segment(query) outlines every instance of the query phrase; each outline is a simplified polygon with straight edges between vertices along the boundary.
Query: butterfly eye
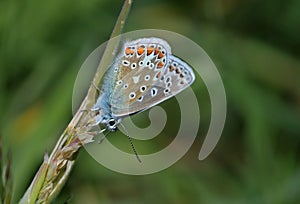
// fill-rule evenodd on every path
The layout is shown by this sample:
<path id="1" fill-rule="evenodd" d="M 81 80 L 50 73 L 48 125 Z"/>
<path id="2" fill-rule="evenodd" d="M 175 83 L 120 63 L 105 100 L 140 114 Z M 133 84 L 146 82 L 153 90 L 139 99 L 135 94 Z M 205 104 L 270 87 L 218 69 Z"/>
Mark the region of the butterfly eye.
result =
<path id="1" fill-rule="evenodd" d="M 107 123 L 111 126 L 113 126 L 117 123 L 114 122 L 116 121 L 112 119 L 113 120 L 111 120 Z"/>

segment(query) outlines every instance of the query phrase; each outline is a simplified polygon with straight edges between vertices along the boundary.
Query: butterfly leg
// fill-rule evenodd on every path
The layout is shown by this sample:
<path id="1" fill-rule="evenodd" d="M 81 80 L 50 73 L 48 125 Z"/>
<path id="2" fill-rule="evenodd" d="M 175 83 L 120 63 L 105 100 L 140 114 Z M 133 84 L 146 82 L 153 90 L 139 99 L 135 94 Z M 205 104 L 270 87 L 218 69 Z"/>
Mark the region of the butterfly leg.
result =
<path id="1" fill-rule="evenodd" d="M 99 115 L 97 115 L 95 116 L 90 118 L 87 123 L 87 127 L 93 127 L 99 125 L 101 122 L 102 124 L 103 118 L 103 117 Z"/>
<path id="2" fill-rule="evenodd" d="M 94 137 L 95 139 L 95 135 L 96 136 L 104 132 L 107 129 L 101 129 L 103 130 L 96 131 L 92 131 L 86 130 L 88 131 L 82 131 L 82 129 L 80 134 L 83 135 L 78 137 L 85 143 L 83 144 L 87 144 L 95 141 Z"/>
<path id="3" fill-rule="evenodd" d="M 98 131 L 88 131 L 85 133 L 93 136 L 94 136 L 98 135 L 104 132 L 106 129 L 102 129 Z"/>

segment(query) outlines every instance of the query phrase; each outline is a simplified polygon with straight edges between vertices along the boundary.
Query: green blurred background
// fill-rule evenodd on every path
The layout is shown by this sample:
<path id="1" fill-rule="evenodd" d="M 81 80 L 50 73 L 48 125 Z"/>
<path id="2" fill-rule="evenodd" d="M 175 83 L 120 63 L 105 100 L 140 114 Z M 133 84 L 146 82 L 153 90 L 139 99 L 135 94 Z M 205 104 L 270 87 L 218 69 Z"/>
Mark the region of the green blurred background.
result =
<path id="1" fill-rule="evenodd" d="M 153 0 L 136 0 L 124 31 L 147 28 L 164 29 L 179 33 L 188 37 L 200 45 L 210 56 L 218 68 L 224 81 L 228 103 L 227 119 L 223 135 L 214 152 L 204 162 L 197 159 L 209 122 L 209 98 L 200 81 L 193 85 L 193 89 L 199 93 L 198 98 L 202 115 L 199 135 L 189 152 L 178 163 L 163 171 L 152 175 L 140 176 L 129 176 L 110 171 L 96 162 L 83 149 L 80 153 L 70 178 L 62 192 L 55 202 L 85 203 L 154 203 L 299 203 L 300 199 L 300 110 L 300 1 L 295 0 Z M 10 146 L 13 155 L 14 203 L 18 201 L 25 191 L 42 161 L 45 151 L 50 152 L 59 136 L 72 117 L 72 90 L 77 73 L 82 63 L 92 50 L 108 39 L 122 5 L 122 1 L 96 0 L 51 0 L 46 1 L 32 0 L 21 1 L 15 0 L 0 0 L 0 126 L 6 151 Z M 174 135 L 170 127 L 157 139 L 142 144 L 135 140 L 136 149 L 161 149 L 171 141 Z M 129 153 L 131 150 L 126 137 L 110 137 Z M 147 112 L 135 118 L 142 126 L 148 123 Z M 164 108 L 177 108 L 175 99 L 162 104 Z"/>

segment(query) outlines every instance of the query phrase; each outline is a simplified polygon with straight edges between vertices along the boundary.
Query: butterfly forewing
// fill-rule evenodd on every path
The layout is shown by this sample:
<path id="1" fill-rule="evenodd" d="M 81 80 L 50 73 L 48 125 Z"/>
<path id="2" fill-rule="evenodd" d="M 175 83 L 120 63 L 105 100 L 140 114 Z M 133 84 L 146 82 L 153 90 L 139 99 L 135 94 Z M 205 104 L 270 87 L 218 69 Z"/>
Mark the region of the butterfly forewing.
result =
<path id="1" fill-rule="evenodd" d="M 111 97 L 111 110 L 114 116 L 125 116 L 132 113 L 128 113 L 128 107 L 137 100 L 141 98 L 153 85 L 153 83 L 161 77 L 166 67 L 169 60 L 169 55 L 171 51 L 170 47 L 167 42 L 157 38 L 145 38 L 134 41 L 125 43 L 125 44 L 120 54 L 118 65 L 116 84 Z"/>
<path id="2" fill-rule="evenodd" d="M 114 100 L 116 105 L 112 107 L 112 112 L 114 116 L 120 117 L 139 112 L 145 110 L 154 106 L 160 103 L 177 94 L 185 89 L 192 84 L 195 79 L 195 77 L 192 69 L 189 65 L 178 58 L 170 54 L 168 57 L 168 61 L 160 72 L 156 72 L 148 68 L 143 69 L 142 73 L 140 72 L 134 75 L 128 74 L 124 77 L 124 81 L 128 82 L 131 86 L 127 88 L 126 94 L 122 91 L 123 94 L 117 94 L 121 91 L 116 91 Z M 138 76 L 139 78 L 138 82 L 134 84 L 133 76 Z M 120 104 L 116 103 L 116 101 L 122 101 Z M 151 80 L 147 80 L 149 75 Z"/>

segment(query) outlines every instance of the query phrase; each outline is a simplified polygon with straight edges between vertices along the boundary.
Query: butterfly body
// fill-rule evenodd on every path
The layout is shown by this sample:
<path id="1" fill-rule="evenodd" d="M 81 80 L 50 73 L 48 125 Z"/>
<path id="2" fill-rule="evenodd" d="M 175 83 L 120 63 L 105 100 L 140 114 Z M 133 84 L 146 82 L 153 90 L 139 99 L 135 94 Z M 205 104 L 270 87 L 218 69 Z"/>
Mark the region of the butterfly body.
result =
<path id="1" fill-rule="evenodd" d="M 171 48 L 167 42 L 159 38 L 142 38 L 140 39 L 126 42 L 120 52 L 116 59 L 111 66 L 105 76 L 99 96 L 91 111 L 96 111 L 94 125 L 103 124 L 109 131 L 116 131 L 117 127 L 120 123 L 122 118 L 148 109 L 166 100 L 182 91 L 193 83 L 195 76 L 190 66 L 180 59 L 171 54 Z"/>

